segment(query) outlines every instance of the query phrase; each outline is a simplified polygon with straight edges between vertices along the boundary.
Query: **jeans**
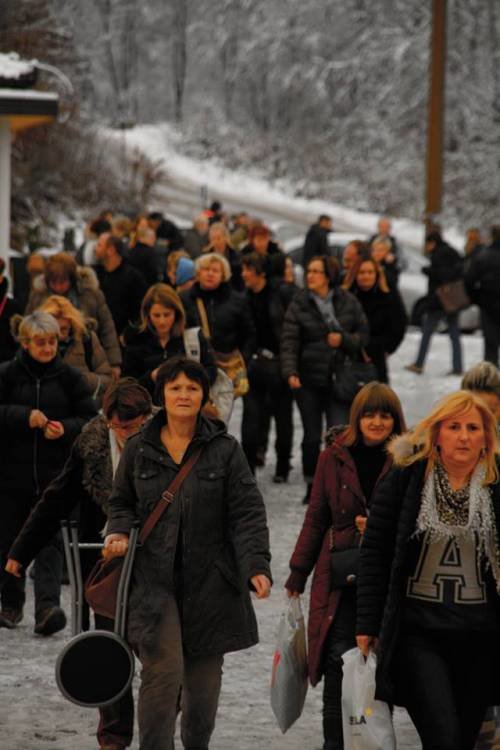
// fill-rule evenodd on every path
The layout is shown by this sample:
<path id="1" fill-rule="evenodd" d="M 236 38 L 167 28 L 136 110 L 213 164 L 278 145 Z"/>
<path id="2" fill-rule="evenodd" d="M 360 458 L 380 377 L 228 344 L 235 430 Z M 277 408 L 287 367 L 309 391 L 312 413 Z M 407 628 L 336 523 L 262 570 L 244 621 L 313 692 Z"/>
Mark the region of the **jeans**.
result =
<path id="1" fill-rule="evenodd" d="M 323 414 L 325 417 L 327 429 L 334 425 L 343 425 L 347 423 L 349 411 L 349 406 L 334 400 L 331 387 L 315 388 L 303 386 L 294 392 L 296 400 L 300 413 L 303 427 L 302 458 L 303 472 L 305 480 L 309 483 L 313 481 L 317 461 L 319 454 L 323 431 Z"/>
<path id="2" fill-rule="evenodd" d="M 207 750 L 214 727 L 221 685 L 223 655 L 217 655 L 195 658 L 185 655 L 183 651 L 181 625 L 176 598 L 170 594 L 164 615 L 159 625 L 154 644 L 147 647 L 139 645 L 139 657 L 142 665 L 141 684 L 139 691 L 138 714 L 140 742 L 140 750 L 164 750 L 170 746 L 174 737 L 179 695 L 182 687 L 181 704 L 181 737 L 185 750 Z"/>
<path id="3" fill-rule="evenodd" d="M 497 647 L 495 633 L 472 633 L 468 631 L 430 631 L 424 634 L 400 636 L 393 658 L 393 675 L 397 692 L 403 697 L 404 703 L 422 742 L 422 750 L 473 750 L 491 695 L 495 676 L 496 660 L 492 657 Z"/>
<path id="4" fill-rule="evenodd" d="M 341 705 L 343 671 L 342 666 L 342 654 L 356 646 L 355 635 L 356 603 L 356 588 L 343 588 L 337 611 L 331 627 L 326 646 L 323 697 L 323 730 L 325 743 L 324 750 L 343 750 L 342 703 Z"/>
<path id="5" fill-rule="evenodd" d="M 446 320 L 452 348 L 452 367 L 453 371 L 458 373 L 463 370 L 460 334 L 458 323 L 458 313 L 453 313 L 447 314 L 441 310 L 433 310 L 426 313 L 423 320 L 422 333 L 419 350 L 415 364 L 419 367 L 423 368 L 432 336 L 438 324 L 443 318 Z"/>
<path id="6" fill-rule="evenodd" d="M 499 364 L 500 330 L 500 323 L 496 319 L 483 309 L 481 309 L 481 324 L 484 342 L 484 360 L 493 363 L 497 368 Z"/>
<path id="7" fill-rule="evenodd" d="M 292 413 L 293 403 L 292 394 L 286 382 L 282 381 L 277 383 L 256 383 L 251 380 L 249 393 L 244 397 L 244 406 L 242 424 L 242 446 L 252 471 L 255 472 L 258 451 L 267 441 L 266 433 L 269 423 L 269 416 L 274 417 L 276 430 L 276 438 L 275 447 L 277 460 L 276 474 L 288 476 L 290 465 L 290 459 L 293 440 L 293 428 Z"/>

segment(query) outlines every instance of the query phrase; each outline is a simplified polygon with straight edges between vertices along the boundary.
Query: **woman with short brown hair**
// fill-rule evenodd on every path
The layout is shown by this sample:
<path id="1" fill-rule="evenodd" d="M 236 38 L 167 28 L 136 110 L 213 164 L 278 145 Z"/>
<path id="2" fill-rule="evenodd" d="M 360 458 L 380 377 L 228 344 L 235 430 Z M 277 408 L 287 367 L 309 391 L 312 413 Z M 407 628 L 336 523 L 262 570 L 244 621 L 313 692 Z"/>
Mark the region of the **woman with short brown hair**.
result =
<path id="1" fill-rule="evenodd" d="M 406 428 L 399 397 L 386 385 L 374 382 L 363 387 L 352 402 L 348 427 L 331 430 L 327 437 L 327 447 L 319 456 L 308 509 L 290 563 L 291 573 L 285 585 L 289 596 L 297 596 L 304 591 L 308 576 L 314 568 L 309 612 L 308 635 L 309 650 L 308 663 L 310 682 L 315 686 L 324 675 L 323 714 L 324 750 L 341 750 L 343 746 L 341 700 L 342 669 L 341 654 L 355 646 L 356 586 L 335 587 L 334 578 L 338 569 L 331 550 L 356 549 L 361 543 L 374 492 L 390 467 L 393 460 L 386 453 L 387 440 L 393 435 L 401 434 Z"/>

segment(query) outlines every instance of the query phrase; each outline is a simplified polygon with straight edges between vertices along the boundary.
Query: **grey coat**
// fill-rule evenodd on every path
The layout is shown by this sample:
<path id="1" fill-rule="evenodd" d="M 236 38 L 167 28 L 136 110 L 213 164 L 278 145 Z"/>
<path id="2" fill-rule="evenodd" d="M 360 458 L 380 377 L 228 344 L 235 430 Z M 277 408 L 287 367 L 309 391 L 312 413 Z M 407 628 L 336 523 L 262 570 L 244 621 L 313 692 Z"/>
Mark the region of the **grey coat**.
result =
<path id="1" fill-rule="evenodd" d="M 199 446 L 203 446 L 202 454 L 170 506 L 164 513 L 143 546 L 138 548 L 130 592 L 128 637 L 133 646 L 150 643 L 164 611 L 168 593 L 176 593 L 181 605 L 184 650 L 191 656 L 218 654 L 250 647 L 258 641 L 257 624 L 250 598 L 250 579 L 257 574 L 264 574 L 271 578 L 269 540 L 263 499 L 238 442 L 227 433 L 223 424 L 200 417 L 196 434 L 186 452 L 185 459 Z M 163 410 L 156 415 L 140 434 L 130 438 L 125 447 L 115 478 L 114 486 L 109 502 L 110 515 L 108 533 L 128 533 L 136 517 L 142 525 L 179 469 L 162 445 L 160 434 L 166 418 Z"/>

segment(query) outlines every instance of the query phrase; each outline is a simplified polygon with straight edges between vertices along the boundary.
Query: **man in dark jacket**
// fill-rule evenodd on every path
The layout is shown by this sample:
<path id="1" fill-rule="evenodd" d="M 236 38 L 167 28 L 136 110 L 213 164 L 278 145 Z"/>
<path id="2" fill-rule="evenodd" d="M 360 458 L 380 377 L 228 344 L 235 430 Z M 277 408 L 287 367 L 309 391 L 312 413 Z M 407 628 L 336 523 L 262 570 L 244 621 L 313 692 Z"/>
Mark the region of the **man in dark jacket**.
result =
<path id="1" fill-rule="evenodd" d="M 0 564 L 3 568 L 9 548 L 44 489 L 59 472 L 69 454 L 73 442 L 85 423 L 96 414 L 94 403 L 83 377 L 77 370 L 62 362 L 57 354 L 58 322 L 50 315 L 38 312 L 24 318 L 19 328 L 19 337 L 22 348 L 14 359 L 0 365 L 0 434 L 2 461 L 2 470 L 0 480 Z M 62 557 L 58 541 L 54 539 L 38 554 L 35 565 L 35 633 L 49 635 L 64 627 L 66 619 L 59 605 Z M 25 597 L 25 576 L 20 579 L 12 578 L 5 583 L 1 591 L 2 610 L 0 614 L 0 627 L 13 628 L 22 620 Z"/>
<path id="2" fill-rule="evenodd" d="M 167 245 L 169 252 L 183 247 L 183 238 L 179 229 L 175 223 L 165 218 L 162 212 L 151 212 L 148 216 L 148 221 L 151 228 L 155 230 L 158 243 Z"/>
<path id="3" fill-rule="evenodd" d="M 452 347 L 452 370 L 447 374 L 462 375 L 462 356 L 460 336 L 458 321 L 458 312 L 446 313 L 437 293 L 437 289 L 444 284 L 463 278 L 463 261 L 458 252 L 443 240 L 439 231 L 435 230 L 426 236 L 426 252 L 430 257 L 430 265 L 423 268 L 422 272 L 429 278 L 426 310 L 419 349 L 415 362 L 407 366 L 406 369 L 417 374 L 422 374 L 428 350 L 432 336 L 439 322 L 444 318 L 447 324 Z"/>
<path id="4" fill-rule="evenodd" d="M 141 302 L 147 289 L 147 285 L 140 273 L 123 259 L 123 246 L 121 240 L 108 233 L 100 235 L 96 248 L 96 255 L 101 265 L 94 267 L 101 288 L 112 316 L 118 335 L 121 335 L 126 326 L 131 322 L 135 322 L 139 316 Z"/>
<path id="5" fill-rule="evenodd" d="M 265 275 L 269 282 L 275 280 L 278 282 L 283 279 L 285 268 L 285 255 L 276 242 L 272 241 L 269 228 L 263 225 L 258 225 L 251 229 L 249 235 L 249 244 L 244 247 L 241 252 L 243 257 L 247 256 L 252 253 L 256 253 L 262 258 Z"/>
<path id="6" fill-rule="evenodd" d="M 293 440 L 292 395 L 287 383 L 281 376 L 279 354 L 281 331 L 285 307 L 278 288 L 271 285 L 266 278 L 264 259 L 254 252 L 242 258 L 242 277 L 247 289 L 246 293 L 256 330 L 256 349 L 249 362 L 248 371 L 250 390 L 244 398 L 244 407 L 242 425 L 242 445 L 251 469 L 255 474 L 259 448 L 263 443 L 269 427 L 268 415 L 273 415 L 276 426 L 276 445 L 277 463 L 273 482 L 280 483 L 287 481 L 290 465 L 290 457 Z"/>
<path id="7" fill-rule="evenodd" d="M 333 225 L 331 217 L 327 215 L 320 215 L 317 222 L 311 225 L 306 235 L 304 244 L 302 264 L 305 269 L 308 262 L 313 256 L 328 256 L 330 253 L 328 242 L 328 235 L 333 229 Z"/>
<path id="8" fill-rule="evenodd" d="M 13 315 L 22 313 L 22 309 L 16 300 L 8 296 L 8 288 L 9 282 L 4 274 L 5 270 L 5 261 L 0 257 L 0 362 L 6 361 L 12 358 L 17 350 L 18 346 L 11 333 L 10 328 L 10 320 Z"/>
<path id="9" fill-rule="evenodd" d="M 500 331 L 500 225 L 496 225 L 491 228 L 492 241 L 491 245 L 471 257 L 465 276 L 466 284 L 473 300 L 479 306 L 481 313 L 481 323 L 484 341 L 484 360 L 491 362 L 498 367 L 499 363 Z"/>

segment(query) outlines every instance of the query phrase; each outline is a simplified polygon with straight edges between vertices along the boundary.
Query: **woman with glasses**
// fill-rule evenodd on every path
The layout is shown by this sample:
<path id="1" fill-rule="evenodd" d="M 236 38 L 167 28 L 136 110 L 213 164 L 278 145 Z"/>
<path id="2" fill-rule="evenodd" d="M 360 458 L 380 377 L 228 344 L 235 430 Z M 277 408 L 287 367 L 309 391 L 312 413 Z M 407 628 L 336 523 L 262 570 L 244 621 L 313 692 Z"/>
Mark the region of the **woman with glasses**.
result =
<path id="1" fill-rule="evenodd" d="M 53 316 L 46 313 L 37 312 L 23 318 L 19 316 L 13 319 L 14 332 L 21 346 L 15 358 L 0 367 L 0 442 L 3 468 L 0 474 L 0 561 L 3 567 L 10 546 L 47 485 L 57 476 L 70 452 L 72 444 L 84 425 L 96 412 L 88 387 L 79 371 L 61 361 L 58 352 L 59 325 Z M 60 605 L 60 585 L 62 570 L 62 554 L 57 538 L 53 536 L 37 551 L 35 567 L 35 634 L 49 635 L 63 628 L 67 622 Z M 7 580 L 1 591 L 0 627 L 14 628 L 22 619 L 25 596 L 25 577 L 23 573 L 19 579 L 13 578 Z"/>
<path id="2" fill-rule="evenodd" d="M 62 519 L 67 519 L 78 508 L 79 538 L 82 542 L 101 542 L 108 515 L 108 499 L 111 492 L 113 479 L 121 453 L 127 439 L 138 432 L 151 414 L 152 402 L 148 392 L 132 378 L 124 378 L 111 384 L 103 397 L 103 413 L 92 420 L 86 425 L 74 443 L 70 456 L 58 477 L 48 486 L 10 550 L 6 570 L 18 577 L 37 554 L 39 549 L 57 532 Z M 128 690 L 118 702 L 99 710 L 100 716 L 97 737 L 101 748 L 124 748 L 132 742 L 134 711 L 132 691 Z M 85 579 L 97 558 L 96 552 L 82 552 L 82 568 Z M 113 631 L 113 622 L 94 613 L 96 627 Z M 84 613 L 84 628 L 88 628 L 88 607 Z"/>
<path id="3" fill-rule="evenodd" d="M 324 417 L 327 427 L 346 423 L 350 405 L 337 400 L 333 394 L 332 377 L 345 355 L 356 357 L 367 343 L 369 334 L 368 323 L 360 303 L 351 293 L 339 287 L 340 266 L 334 258 L 316 256 L 309 261 L 306 271 L 306 282 L 307 288 L 297 294 L 288 307 L 283 324 L 281 340 L 281 359 L 282 373 L 295 395 L 303 423 L 302 461 L 307 490 L 303 503 L 308 503 L 320 448 Z"/>

